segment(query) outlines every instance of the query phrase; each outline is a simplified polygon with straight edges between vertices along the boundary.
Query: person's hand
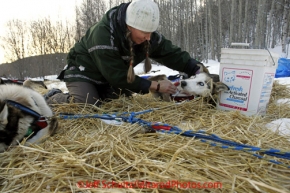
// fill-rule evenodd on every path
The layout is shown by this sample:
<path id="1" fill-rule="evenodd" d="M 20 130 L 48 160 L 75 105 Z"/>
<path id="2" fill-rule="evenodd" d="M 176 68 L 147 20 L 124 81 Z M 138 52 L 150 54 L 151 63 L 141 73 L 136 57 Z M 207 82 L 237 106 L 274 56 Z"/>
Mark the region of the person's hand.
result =
<path id="1" fill-rule="evenodd" d="M 175 94 L 177 90 L 177 88 L 174 84 L 173 85 L 171 81 L 167 80 L 162 80 L 158 82 L 152 81 L 155 83 L 151 85 L 154 85 L 149 89 L 152 90 L 153 92 L 166 93 L 171 94 Z M 157 92 L 157 87 L 160 87 L 159 88 Z M 158 85 L 159 83 L 159 86 Z"/>
<path id="2" fill-rule="evenodd" d="M 174 84 L 173 85 L 171 81 L 167 80 L 161 80 L 163 81 L 159 81 L 160 87 L 159 92 L 164 93 L 175 94 L 177 90 L 177 88 Z"/>

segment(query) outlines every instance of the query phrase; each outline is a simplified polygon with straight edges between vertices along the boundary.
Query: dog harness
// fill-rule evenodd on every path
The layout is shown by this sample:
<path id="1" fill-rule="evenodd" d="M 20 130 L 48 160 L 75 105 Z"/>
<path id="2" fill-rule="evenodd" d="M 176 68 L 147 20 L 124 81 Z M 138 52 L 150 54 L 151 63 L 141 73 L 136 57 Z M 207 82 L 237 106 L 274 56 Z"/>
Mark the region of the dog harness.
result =
<path id="1" fill-rule="evenodd" d="M 32 124 L 36 125 L 37 127 L 41 129 L 45 128 L 48 124 L 47 122 L 47 118 L 41 115 L 35 111 L 17 102 L 11 100 L 7 100 L 5 101 L 7 105 L 10 105 L 33 117 L 34 117 L 34 122 Z M 28 136 L 33 132 L 30 126 L 25 136 L 27 137 Z"/>

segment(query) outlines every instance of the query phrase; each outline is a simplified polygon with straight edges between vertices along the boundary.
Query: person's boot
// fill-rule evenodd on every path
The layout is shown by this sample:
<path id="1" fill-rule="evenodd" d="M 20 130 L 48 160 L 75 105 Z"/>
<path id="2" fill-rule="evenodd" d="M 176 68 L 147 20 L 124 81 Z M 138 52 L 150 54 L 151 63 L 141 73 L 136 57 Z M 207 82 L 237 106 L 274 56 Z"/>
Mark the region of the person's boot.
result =
<path id="1" fill-rule="evenodd" d="M 52 96 L 58 93 L 62 93 L 62 91 L 61 90 L 56 88 L 53 88 L 50 90 L 45 94 L 43 96 L 45 99 L 46 100 Z"/>
<path id="2" fill-rule="evenodd" d="M 63 93 L 60 89 L 54 88 L 53 89 L 47 92 L 44 96 L 45 99 L 48 105 L 54 104 L 69 103 L 70 101 L 70 97 L 72 97 L 68 94 L 70 93 Z"/>

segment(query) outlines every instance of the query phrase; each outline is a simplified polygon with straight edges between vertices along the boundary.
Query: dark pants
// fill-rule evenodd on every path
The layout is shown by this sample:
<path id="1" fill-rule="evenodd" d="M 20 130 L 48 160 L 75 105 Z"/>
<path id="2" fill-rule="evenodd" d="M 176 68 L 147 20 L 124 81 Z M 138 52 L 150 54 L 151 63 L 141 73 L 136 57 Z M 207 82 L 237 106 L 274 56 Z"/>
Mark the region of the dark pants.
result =
<path id="1" fill-rule="evenodd" d="M 78 103 L 86 103 L 93 104 L 99 106 L 101 103 L 101 101 L 108 101 L 112 99 L 118 99 L 120 95 L 124 94 L 127 96 L 131 96 L 131 92 L 113 88 L 109 84 L 99 85 L 95 85 L 88 82 L 66 82 L 66 87 L 68 88 L 69 94 L 69 95 L 62 93 L 58 93 L 50 97 L 48 101 L 49 104 L 62 103 L 67 103 L 69 102 L 71 98 L 69 97 L 73 97 L 73 102 Z"/>

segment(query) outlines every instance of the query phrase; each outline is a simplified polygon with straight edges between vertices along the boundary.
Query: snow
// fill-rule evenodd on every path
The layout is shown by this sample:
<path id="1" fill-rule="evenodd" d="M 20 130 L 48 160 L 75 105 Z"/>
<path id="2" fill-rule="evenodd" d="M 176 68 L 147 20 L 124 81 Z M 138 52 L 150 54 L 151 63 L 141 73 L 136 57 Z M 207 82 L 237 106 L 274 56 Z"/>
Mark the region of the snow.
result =
<path id="1" fill-rule="evenodd" d="M 135 73 L 140 76 L 149 76 L 162 74 L 166 74 L 167 76 L 172 75 L 176 75 L 179 73 L 162 65 L 160 65 L 152 64 L 152 69 L 149 73 L 145 74 L 144 75 L 143 67 L 144 63 L 141 63 L 134 68 Z M 290 118 L 280 118 L 282 119 L 278 119 L 266 124 L 266 127 L 274 132 L 276 132 L 282 135 L 287 136 L 285 135 L 290 136 Z M 47 77 L 44 78 L 52 80 L 47 82 L 46 81 L 48 89 L 54 88 L 58 88 L 62 90 L 64 92 L 68 92 L 64 82 L 58 81 L 52 79 L 56 78 L 56 74 L 51 76 Z M 212 60 L 208 60 L 208 63 L 204 63 L 204 65 L 209 68 L 208 69 L 211 74 L 219 74 L 220 63 L 216 61 Z M 290 77 L 284 77 L 282 78 L 275 78 L 280 84 L 289 85 L 290 88 Z M 281 99 L 277 100 L 277 103 L 283 105 L 290 105 L 290 99 L 286 98 L 287 99 Z M 279 52 L 281 49 L 281 47 L 277 47 L 269 51 L 277 53 L 280 54 L 281 57 L 283 55 Z M 288 57 L 290 57 L 290 54 L 288 54 Z"/>
<path id="2" fill-rule="evenodd" d="M 290 44 L 287 44 L 286 47 L 286 53 L 282 53 L 282 47 L 280 46 L 276 46 L 276 47 L 272 49 L 270 47 L 269 51 L 275 53 L 279 54 L 280 57 L 286 58 L 290 58 Z"/>
<path id="3" fill-rule="evenodd" d="M 61 90 L 65 93 L 69 92 L 68 91 L 66 86 L 64 82 L 56 79 L 54 80 L 52 79 L 45 82 L 45 83 L 47 87 L 49 90 L 53 88 L 57 88 Z"/>
<path id="4" fill-rule="evenodd" d="M 267 124 L 266 123 L 266 127 L 274 132 L 278 132 L 280 135 L 289 136 L 290 136 L 290 119 L 286 118 L 280 118 L 282 119 L 278 119 L 271 122 Z"/>
<path id="5" fill-rule="evenodd" d="M 134 68 L 135 73 L 141 76 L 143 76 L 141 75 L 152 76 L 162 74 L 166 74 L 167 76 L 172 75 L 177 75 L 179 72 L 166 67 L 167 66 L 152 64 L 152 69 L 149 73 L 145 74 L 144 74 L 143 65 L 145 64 L 141 63 Z M 204 63 L 204 65 L 207 67 L 211 74 L 219 74 L 219 70 L 220 64 L 219 62 L 213 60 L 209 60 L 208 63 Z"/>

